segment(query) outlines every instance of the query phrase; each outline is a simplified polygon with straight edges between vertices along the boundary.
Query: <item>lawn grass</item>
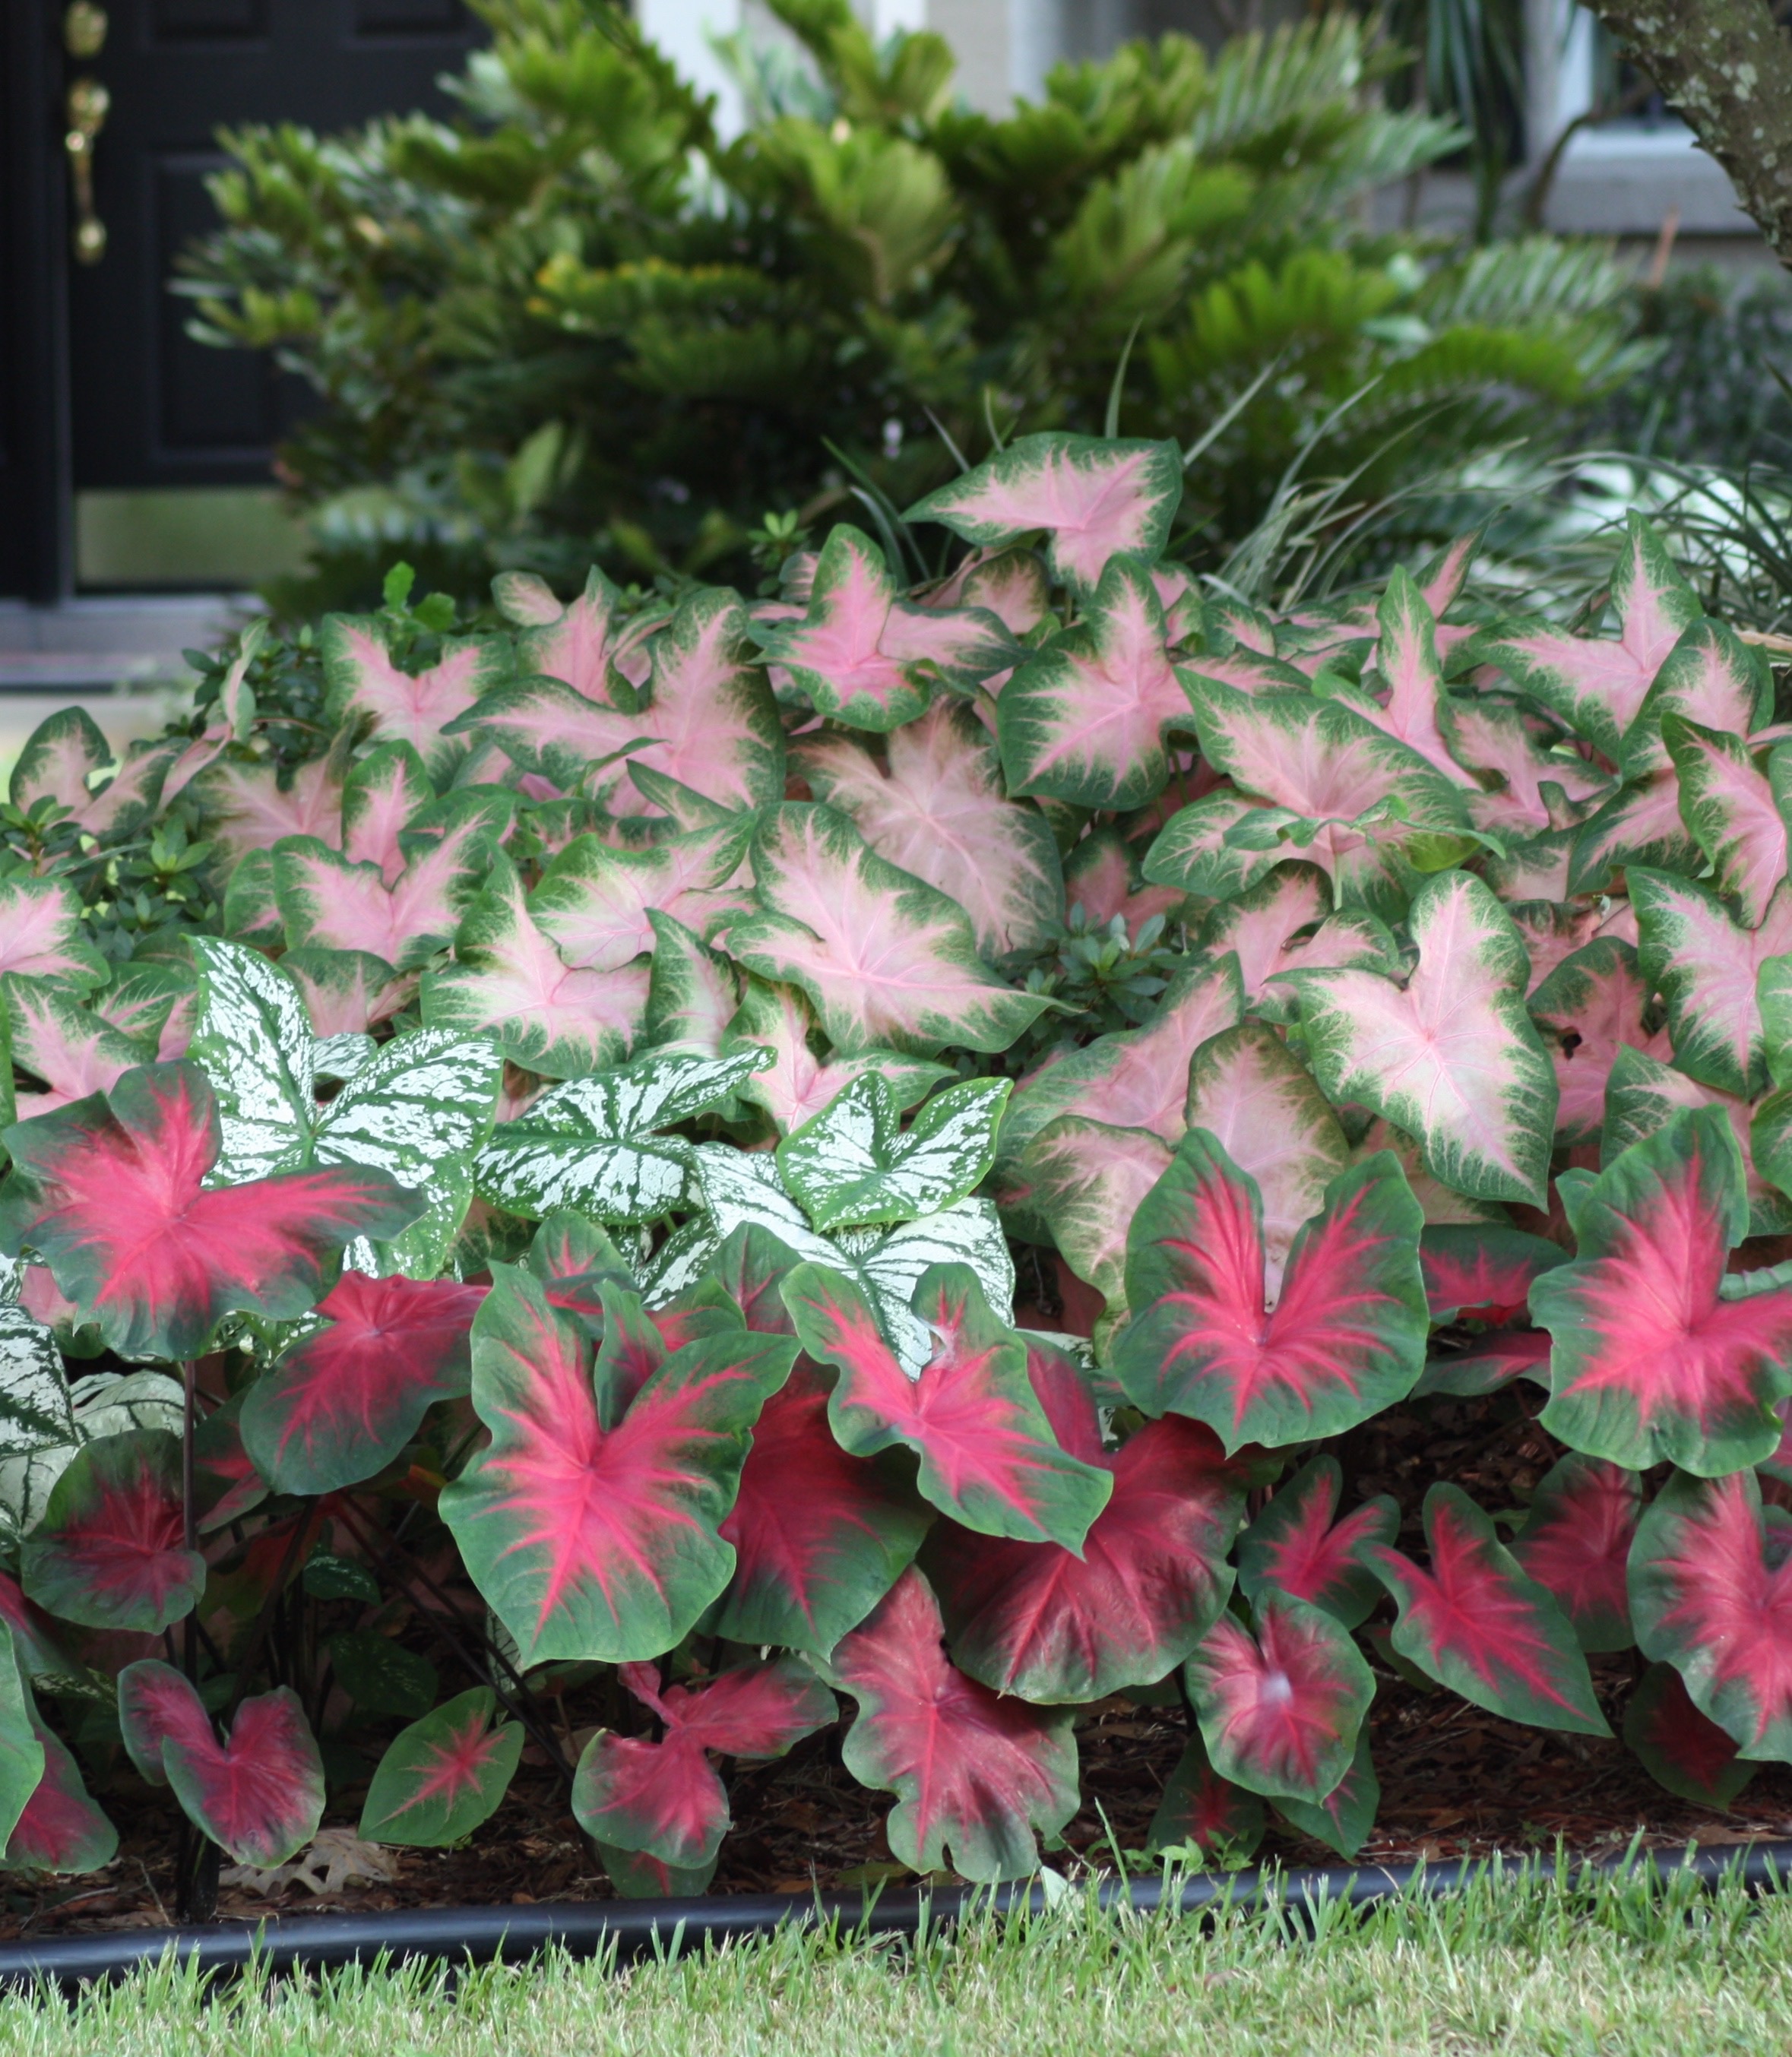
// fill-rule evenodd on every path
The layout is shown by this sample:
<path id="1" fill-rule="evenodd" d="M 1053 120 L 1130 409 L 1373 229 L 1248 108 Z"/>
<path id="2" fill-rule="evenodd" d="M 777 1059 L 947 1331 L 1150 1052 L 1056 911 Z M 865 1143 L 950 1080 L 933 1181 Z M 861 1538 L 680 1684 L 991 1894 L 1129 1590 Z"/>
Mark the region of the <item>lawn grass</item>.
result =
<path id="1" fill-rule="evenodd" d="M 481 1968 L 451 1983 L 438 1968 L 334 1974 L 311 1983 L 249 1979 L 207 2000 L 200 1980 L 165 1968 L 69 2004 L 18 1996 L 0 2000 L 0 2051 L 50 2057 L 865 2057 L 888 2051 L 942 2057 L 1084 2057 L 1084 2053 L 1225 2052 L 1225 2057 L 1485 2051 L 1545 2057 L 1703 2057 L 1703 2052 L 1792 2052 L 1792 1892 L 1751 1902 L 1733 1886 L 1704 1896 L 1679 1881 L 1664 1889 L 1622 1881 L 1580 1889 L 1556 1877 L 1477 1885 L 1447 1900 L 1403 1900 L 1358 1912 L 1331 1908 L 1311 1933 L 1272 1913 L 1229 1913 L 1209 1926 L 1169 1917 L 1105 1917 L 1075 1893 L 1046 1916 L 1001 1925 L 981 1920 L 920 1944 L 866 1944 L 792 1933 L 686 1960 L 621 1969 L 545 1958 L 528 1969 Z"/>

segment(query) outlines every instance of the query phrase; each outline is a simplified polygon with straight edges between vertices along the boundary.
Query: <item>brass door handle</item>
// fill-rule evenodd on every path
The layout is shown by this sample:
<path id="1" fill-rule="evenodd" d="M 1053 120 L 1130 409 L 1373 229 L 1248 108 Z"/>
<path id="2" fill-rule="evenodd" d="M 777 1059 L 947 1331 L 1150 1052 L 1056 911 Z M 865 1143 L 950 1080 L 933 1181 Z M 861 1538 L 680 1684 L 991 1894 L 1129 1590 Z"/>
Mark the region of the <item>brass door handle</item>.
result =
<path id="1" fill-rule="evenodd" d="M 64 142 L 73 181 L 76 220 L 73 239 L 73 253 L 77 261 L 88 266 L 99 263 L 105 253 L 108 234 L 95 209 L 93 169 L 95 145 L 109 112 L 109 95 L 105 85 L 91 77 L 80 77 L 70 83 L 65 104 L 67 125 Z"/>

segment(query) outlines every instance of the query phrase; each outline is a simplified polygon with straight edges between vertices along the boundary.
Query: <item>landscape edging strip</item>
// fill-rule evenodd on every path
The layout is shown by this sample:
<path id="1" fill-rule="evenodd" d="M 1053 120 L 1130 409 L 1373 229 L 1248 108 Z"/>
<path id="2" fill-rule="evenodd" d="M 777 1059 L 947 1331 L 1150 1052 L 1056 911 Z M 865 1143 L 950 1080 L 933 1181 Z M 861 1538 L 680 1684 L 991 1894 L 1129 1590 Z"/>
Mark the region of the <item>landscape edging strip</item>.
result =
<path id="1" fill-rule="evenodd" d="M 170 1956 L 206 1973 L 242 1971 L 253 1961 L 277 1973 L 386 1961 L 521 1962 L 550 1945 L 587 1957 L 613 1948 L 619 1959 L 679 1956 L 708 1943 L 766 1935 L 787 1922 L 810 1927 L 836 1923 L 844 1932 L 914 1934 L 922 1927 L 950 1924 L 970 1909 L 1045 1911 L 1048 1894 L 1037 1881 L 993 1887 L 918 1888 L 892 1893 L 726 1896 L 303 1915 L 179 1928 L 149 1928 L 22 1942 L 0 1948 L 0 1988 L 47 1984 L 66 1989 L 128 1976 Z M 1363 1867 L 1263 1868 L 1179 1877 L 1180 1912 L 1268 1903 L 1367 1904 L 1409 1891 L 1439 1896 L 1489 1875 L 1517 1877 L 1553 1869 L 1554 1860 L 1536 1855 Z M 1707 1887 L 1735 1877 L 1752 1894 L 1792 1883 L 1792 1841 L 1777 1840 L 1678 1854 L 1627 1850 L 1600 1858 L 1572 1860 L 1575 1873 L 1609 1876 L 1646 1868 L 1661 1876 L 1691 1873 Z M 1165 1904 L 1165 1880 L 1107 1881 L 1097 1890 L 1101 1905 L 1153 1913 Z"/>

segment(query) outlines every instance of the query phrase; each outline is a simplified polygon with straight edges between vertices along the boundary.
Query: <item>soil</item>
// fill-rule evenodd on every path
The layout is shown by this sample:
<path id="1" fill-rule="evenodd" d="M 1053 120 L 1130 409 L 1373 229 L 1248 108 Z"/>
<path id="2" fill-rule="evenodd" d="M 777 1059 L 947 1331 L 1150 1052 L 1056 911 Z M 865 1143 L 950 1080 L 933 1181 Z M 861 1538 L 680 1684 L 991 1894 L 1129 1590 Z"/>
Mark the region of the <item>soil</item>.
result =
<path id="1" fill-rule="evenodd" d="M 1792 1766 L 1762 1765 L 1730 1813 L 1695 1806 L 1660 1789 L 1620 1742 L 1524 1727 L 1387 1672 L 1378 1662 L 1379 1690 L 1370 1719 L 1373 1756 L 1383 1789 L 1379 1821 L 1357 1861 L 1366 1865 L 1568 1849 L 1594 1855 L 1623 1848 L 1635 1837 L 1653 1847 L 1716 1846 L 1792 1837 Z M 219 1895 L 218 1916 L 605 1899 L 615 1893 L 572 1820 L 563 1784 L 532 1745 L 505 1805 L 468 1849 L 395 1852 L 397 1877 L 319 1896 L 296 1881 L 270 1895 L 227 1884 Z M 891 1858 L 882 1828 L 891 1797 L 864 1789 L 841 1766 L 837 1731 L 811 1738 L 780 1761 L 728 1771 L 735 1825 L 724 1845 L 712 1893 L 799 1893 L 910 1878 Z M 1401 1504 L 1404 1547 L 1423 1548 L 1417 1513 L 1425 1486 L 1438 1476 L 1457 1480 L 1489 1509 L 1521 1506 L 1558 1451 L 1533 1419 L 1542 1396 L 1521 1388 L 1482 1401 L 1437 1403 L 1393 1410 L 1345 1441 L 1348 1496 L 1388 1491 Z M 177 1816 L 168 1797 L 126 1778 L 100 1796 L 121 1829 L 121 1856 L 104 1873 L 33 1891 L 15 1881 L 4 1896 L 0 1940 L 162 1924 L 172 1909 Z M 1113 1848 L 1136 1852 L 1189 1730 L 1181 1706 L 1139 1704 L 1118 1696 L 1079 1712 L 1083 1807 L 1064 1833 L 1069 1853 L 1111 1869 Z M 1632 1652 L 1592 1660 L 1595 1683 L 1615 1731 L 1642 1660 Z M 1337 1865 L 1336 1853 L 1294 1832 L 1273 1814 L 1260 1857 L 1295 1865 Z M 351 1789 L 333 1799 L 326 1823 L 354 1824 L 361 1795 Z"/>

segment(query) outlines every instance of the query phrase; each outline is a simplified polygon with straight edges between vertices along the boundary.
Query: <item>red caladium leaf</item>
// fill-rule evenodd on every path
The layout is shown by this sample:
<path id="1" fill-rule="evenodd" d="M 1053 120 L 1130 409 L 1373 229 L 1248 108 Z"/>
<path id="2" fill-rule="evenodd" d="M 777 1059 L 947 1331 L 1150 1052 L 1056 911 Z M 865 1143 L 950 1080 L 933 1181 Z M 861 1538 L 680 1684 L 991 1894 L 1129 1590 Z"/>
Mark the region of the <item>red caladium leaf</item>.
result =
<path id="1" fill-rule="evenodd" d="M 632 1663 L 622 1668 L 623 1683 L 660 1718 L 664 1731 L 658 1742 L 599 1730 L 581 1756 L 573 1790 L 573 1813 L 586 1832 L 609 1847 L 646 1853 L 676 1869 L 695 1869 L 714 1859 L 731 1821 L 727 1793 L 710 1759 L 712 1754 L 756 1761 L 781 1756 L 804 1736 L 835 1720 L 838 1710 L 832 1694 L 799 1659 L 787 1658 L 721 1674 L 700 1684 L 661 1687 L 656 1666 Z"/>
<path id="2" fill-rule="evenodd" d="M 1144 1425 L 1111 1457 L 1104 1452 L 1094 1400 L 1081 1373 L 1063 1353 L 1035 1341 L 1029 1345 L 1030 1377 L 1062 1447 L 1113 1474 L 1112 1498 L 1088 1531 L 1080 1556 L 1057 1544 L 992 1540 L 943 1523 L 929 1537 L 924 1560 L 946 1617 L 954 1663 L 981 1682 L 1037 1704 L 1089 1701 L 1164 1677 L 1190 1653 L 1226 1602 L 1233 1581 L 1225 1556 L 1242 1514 L 1243 1482 L 1208 1429 L 1173 1417 Z"/>
<path id="3" fill-rule="evenodd" d="M 734 1554 L 716 1531 L 731 1506 L 751 1427 L 767 1396 L 784 1381 L 796 1353 L 792 1340 L 739 1330 L 703 1336 L 670 1355 L 624 1406 L 616 1375 L 594 1374 L 590 1343 L 577 1322 L 551 1305 L 539 1281 L 520 1268 L 496 1266 L 493 1287 L 474 1322 L 472 1402 L 493 1441 L 441 1494 L 440 1512 L 458 1540 L 470 1575 L 518 1643 L 525 1665 L 560 1659 L 627 1663 L 658 1655 L 679 1641 L 728 1582 Z"/>
<path id="4" fill-rule="evenodd" d="M 912 1380 L 883 1336 L 870 1303 L 852 1279 L 823 1265 L 803 1263 L 786 1281 L 783 1294 L 804 1349 L 840 1372 L 828 1405 L 831 1424 L 842 1447 L 862 1457 L 898 1445 L 914 1451 L 919 1461 L 917 1484 L 925 1499 L 978 1533 L 1081 1548 L 1091 1524 L 1109 1498 L 1112 1480 L 1107 1472 L 1061 1448 L 1029 1381 L 1026 1345 L 991 1314 L 973 1273 L 961 1264 L 933 1265 L 922 1274 L 910 1303 L 934 1336 L 933 1356 Z"/>
<path id="5" fill-rule="evenodd" d="M 211 1087 L 197 1066 L 183 1062 L 128 1072 L 105 1098 L 97 1095 L 4 1132 L 14 1167 L 0 1193 L 0 1239 L 14 1252 L 26 1242 L 44 1258 L 61 1290 L 113 1348 L 128 1355 L 183 1358 L 197 1354 L 220 1316 L 236 1310 L 289 1320 L 310 1308 L 328 1285 L 343 1246 L 358 1235 L 389 1239 L 418 1215 L 420 1202 L 383 1171 L 349 1164 L 291 1173 L 220 1190 L 202 1186 L 221 1148 L 219 1115 Z"/>
<path id="6" fill-rule="evenodd" d="M 1524 1525 L 1511 1543 L 1512 1555 L 1527 1575 L 1551 1594 L 1573 1627 L 1584 1651 L 1599 1653 L 1628 1648 L 1633 1642 L 1627 1602 L 1626 1568 L 1642 1504 L 1641 1480 L 1637 1474 L 1600 1460 L 1572 1453 L 1560 1460 L 1540 1481 Z"/>
<path id="7" fill-rule="evenodd" d="M 1540 1275 L 1567 1262 L 1567 1251 L 1544 1239 L 1495 1224 L 1427 1227 L 1421 1239 L 1420 1262 L 1431 1319 L 1438 1324 L 1466 1320 L 1495 1324 L 1508 1323 L 1525 1314 L 1532 1284 Z"/>
<path id="8" fill-rule="evenodd" d="M 813 1368 L 800 1365 L 787 1385 L 768 1401 L 756 1425 L 734 1506 L 719 1529 L 736 1554 L 733 1578 L 708 1627 L 730 1641 L 748 1646 L 781 1646 L 824 1655 L 870 1613 L 914 1558 L 933 1516 L 906 1487 L 839 1448 L 828 1422 L 829 1381 Z"/>
<path id="9" fill-rule="evenodd" d="M 1677 1065 L 1707 1085 L 1750 1098 L 1768 1084 L 1769 1068 L 1757 988 L 1766 961 L 1792 950 L 1792 885 L 1776 887 L 1758 925 L 1741 927 L 1714 894 L 1690 881 L 1631 866 L 1626 875 L 1639 933 L 1639 954 L 1644 978 L 1664 1002 Z"/>
<path id="10" fill-rule="evenodd" d="M 1389 1495 L 1377 1496 L 1337 1519 L 1343 1473 L 1336 1458 L 1322 1455 L 1310 1460 L 1277 1489 L 1238 1544 L 1239 1586 L 1254 1602 L 1264 1592 L 1276 1592 L 1321 1608 L 1350 1629 L 1361 1625 L 1380 1596 L 1380 1584 L 1362 1556 L 1367 1544 L 1392 1543 L 1400 1526 L 1398 1505 Z"/>
<path id="11" fill-rule="evenodd" d="M 1440 1483 L 1429 1488 L 1423 1508 L 1431 1568 L 1424 1571 L 1401 1552 L 1384 1545 L 1367 1545 L 1365 1554 L 1398 1603 L 1399 1616 L 1390 1635 L 1393 1649 L 1430 1678 L 1491 1712 L 1540 1726 L 1596 1735 L 1608 1734 L 1573 1627 L 1553 1599 L 1499 1543 L 1492 1521 L 1457 1486 Z"/>
<path id="12" fill-rule="evenodd" d="M 1147 1853 L 1154 1855 L 1172 1850 L 1199 1851 L 1203 1863 L 1243 1864 L 1254 1854 L 1267 1827 L 1264 1803 L 1259 1796 L 1222 1778 L 1213 1768 L 1199 1735 L 1192 1735 L 1169 1777 L 1146 1836 Z"/>
<path id="13" fill-rule="evenodd" d="M 1359 1734 L 1356 1751 L 1349 1770 L 1333 1790 L 1317 1803 L 1284 1797 L 1275 1800 L 1275 1810 L 1295 1829 L 1330 1847 L 1347 1860 L 1354 1859 L 1373 1827 L 1380 1802 L 1381 1789 L 1372 1759 L 1366 1726 Z"/>
<path id="14" fill-rule="evenodd" d="M 1045 533 L 1047 561 L 1054 577 L 1084 594 L 1094 589 L 1110 558 L 1124 551 L 1152 561 L 1162 553 L 1183 491 L 1181 454 L 1176 442 L 1097 438 L 1053 432 L 1017 437 L 994 455 L 907 509 L 906 520 L 937 521 L 967 541 L 986 547 L 1011 542 L 1041 530 Z"/>
<path id="15" fill-rule="evenodd" d="M 1042 814 L 1005 798 L 996 752 L 967 708 L 943 702 L 888 736 L 884 765 L 844 735 L 832 735 L 799 743 L 792 756 L 816 797 L 848 815 L 878 854 L 957 900 L 971 921 L 978 949 L 993 959 L 1041 944 L 1063 918 L 1064 891 L 1057 844 Z"/>
<path id="16" fill-rule="evenodd" d="M 0 1861 L 6 1869 L 69 1874 L 86 1873 L 105 1869 L 117 1855 L 119 1838 L 115 1826 L 88 1793 L 73 1756 L 59 1738 L 33 1714 L 32 1729 L 44 1755 L 44 1773 L 10 1832 Z"/>
<path id="17" fill-rule="evenodd" d="M 1646 1657 L 1671 1664 L 1679 1673 L 1695 1706 L 1728 1734 L 1746 1761 L 1785 1762 L 1792 1758 L 1792 1556 L 1772 1561 L 1758 1481 L 1753 1472 L 1742 1471 L 1707 1480 L 1680 1473 L 1671 1480 L 1642 1516 L 1630 1561 L 1630 1603 L 1638 1643 Z"/>
<path id="18" fill-rule="evenodd" d="M 1652 1663 L 1636 1686 L 1627 1708 L 1623 1738 L 1653 1778 L 1666 1789 L 1702 1806 L 1728 1811 L 1754 1775 L 1755 1766 L 1739 1757 L 1731 1738 L 1694 1705 L 1681 1676 L 1671 1663 Z"/>
<path id="19" fill-rule="evenodd" d="M 1628 535 L 1613 572 L 1609 589 L 1622 626 L 1616 641 L 1579 638 L 1543 623 L 1501 628 L 1477 641 L 1474 654 L 1504 668 L 1521 689 L 1557 712 L 1569 726 L 1614 760 L 1621 755 L 1621 739 L 1643 706 L 1648 688 L 1683 632 L 1702 612 L 1698 598 L 1674 565 L 1659 536 L 1643 517 L 1633 511 L 1627 517 Z"/>
<path id="20" fill-rule="evenodd" d="M 1749 1209 L 1741 1154 L 1725 1112 L 1714 1108 L 1687 1111 L 1625 1152 L 1578 1196 L 1574 1212 L 1580 1256 L 1538 1279 L 1531 1290 L 1534 1316 L 1552 1334 L 1551 1397 L 1543 1424 L 1572 1448 L 1636 1470 L 1667 1460 L 1704 1476 L 1718 1476 L 1766 1457 L 1780 1441 L 1774 1403 L 1792 1391 L 1792 1289 L 1770 1281 L 1757 1291 L 1724 1274 L 1729 1250 L 1749 1231 Z"/>
<path id="21" fill-rule="evenodd" d="M 1259 1794 L 1318 1802 L 1334 1789 L 1351 1766 L 1358 1732 L 1375 1690 L 1373 1675 L 1349 1634 L 1332 1615 L 1272 1591 L 1263 1593 L 1255 1610 L 1255 1635 L 1231 1614 L 1221 1615 L 1187 1661 L 1184 1675 L 1210 1758 L 1220 1775 Z"/>
<path id="22" fill-rule="evenodd" d="M 1116 1345 L 1113 1369 L 1130 1397 L 1149 1414 L 1175 1411 L 1209 1423 L 1231 1451 L 1251 1441 L 1271 1446 L 1342 1432 L 1406 1395 L 1421 1371 L 1428 1322 L 1417 1250 L 1423 1215 L 1391 1153 L 1377 1152 L 1326 1187 L 1325 1211 L 1296 1235 L 1278 1298 L 1269 1305 L 1261 1204 L 1255 1183 L 1209 1135 L 1193 1130 L 1135 1219 L 1126 1274 L 1132 1320 Z"/>
<path id="23" fill-rule="evenodd" d="M 181 1674 L 158 1660 L 145 1659 L 126 1667 L 118 1677 L 120 1719 L 126 1747 L 140 1771 L 153 1783 L 169 1785 L 188 1817 L 239 1864 L 269 1869 L 286 1862 L 311 1841 L 321 1820 L 326 1794 L 322 1762 L 299 1696 L 287 1686 L 244 1700 L 238 1708 L 228 1742 L 220 1743 L 196 1690 Z"/>
<path id="24" fill-rule="evenodd" d="M 1459 1349 L 1441 1351 L 1428 1361 L 1425 1370 L 1413 1390 L 1413 1397 L 1445 1394 L 1455 1397 L 1481 1397 L 1501 1389 L 1520 1377 L 1528 1377 L 1540 1385 L 1548 1385 L 1551 1338 L 1546 1332 L 1524 1329 L 1494 1330 L 1473 1338 Z"/>
<path id="25" fill-rule="evenodd" d="M 96 1439 L 80 1449 L 51 1489 L 42 1519 L 21 1545 L 21 1579 L 26 1595 L 61 1619 L 91 1627 L 157 1632 L 188 1614 L 198 1600 L 207 1576 L 204 1556 L 184 1547 L 180 1439 L 165 1429 L 138 1429 Z"/>
<path id="26" fill-rule="evenodd" d="M 489 1819 L 502 1801 L 518 1763 L 525 1733 L 517 1722 L 494 1723 L 497 1697 L 489 1687 L 474 1687 L 406 1726 L 388 1746 L 370 1785 L 357 1833 L 365 1840 L 410 1846 L 440 1847 L 459 1841 Z"/>
<path id="27" fill-rule="evenodd" d="M 1068 1710 L 1045 1711 L 995 1693 L 957 1670 L 946 1657 L 939 1607 L 923 1576 L 911 1568 L 865 1623 L 842 1639 L 825 1668 L 825 1676 L 856 1701 L 858 1711 L 842 1746 L 842 1761 L 861 1783 L 898 1796 L 886 1825 L 890 1847 L 899 1861 L 923 1873 L 950 1865 L 968 1880 L 992 1881 L 1027 1875 L 1038 1865 L 1035 1831 L 1054 1836 L 1075 1813 L 1078 1797 L 1076 1748 Z"/>
<path id="28" fill-rule="evenodd" d="M 329 1325 L 301 1338 L 249 1389 L 244 1400 L 240 1425 L 245 1449 L 260 1471 L 279 1492 L 319 1495 L 372 1476 L 396 1457 L 433 1402 L 470 1391 L 469 1330 L 486 1288 L 447 1280 L 428 1282 L 347 1273 L 318 1307 Z"/>

